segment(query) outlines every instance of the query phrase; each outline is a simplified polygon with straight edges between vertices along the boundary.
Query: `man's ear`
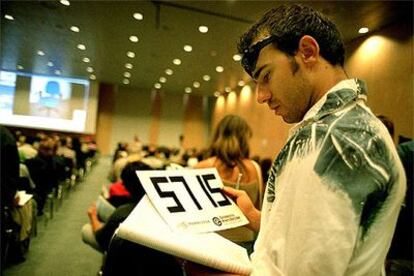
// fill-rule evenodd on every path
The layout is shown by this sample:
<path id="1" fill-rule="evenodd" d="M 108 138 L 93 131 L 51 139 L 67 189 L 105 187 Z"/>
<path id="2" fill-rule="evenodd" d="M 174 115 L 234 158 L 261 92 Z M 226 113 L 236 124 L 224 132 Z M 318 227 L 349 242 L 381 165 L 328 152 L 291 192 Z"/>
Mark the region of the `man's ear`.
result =
<path id="1" fill-rule="evenodd" d="M 318 60 L 319 56 L 319 52 L 320 50 L 318 42 L 311 36 L 307 35 L 305 35 L 300 39 L 297 53 L 299 57 L 300 58 L 301 58 L 303 63 L 305 64 L 312 65 Z"/>

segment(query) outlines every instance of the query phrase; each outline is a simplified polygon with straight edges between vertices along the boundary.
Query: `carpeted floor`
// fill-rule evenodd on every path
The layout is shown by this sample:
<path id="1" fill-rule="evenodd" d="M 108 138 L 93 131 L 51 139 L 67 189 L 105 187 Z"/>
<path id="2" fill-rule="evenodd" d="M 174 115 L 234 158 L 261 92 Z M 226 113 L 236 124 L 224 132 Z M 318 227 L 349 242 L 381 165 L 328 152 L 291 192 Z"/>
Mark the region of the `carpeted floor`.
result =
<path id="1" fill-rule="evenodd" d="M 43 216 L 38 219 L 38 232 L 37 237 L 32 237 L 29 250 L 26 261 L 7 268 L 2 275 L 9 276 L 20 276 L 24 275 L 37 276 L 58 276 L 62 275 L 87 276 L 92 276 L 97 275 L 102 261 L 102 255 L 81 241 L 81 227 L 88 222 L 87 210 L 90 205 L 97 197 L 101 189 L 102 185 L 108 182 L 106 177 L 110 168 L 111 159 L 107 157 L 100 159 L 85 178 L 83 182 L 80 183 L 64 197 L 63 201 L 60 207 L 55 211 L 53 219 L 47 220 L 47 225 Z"/>

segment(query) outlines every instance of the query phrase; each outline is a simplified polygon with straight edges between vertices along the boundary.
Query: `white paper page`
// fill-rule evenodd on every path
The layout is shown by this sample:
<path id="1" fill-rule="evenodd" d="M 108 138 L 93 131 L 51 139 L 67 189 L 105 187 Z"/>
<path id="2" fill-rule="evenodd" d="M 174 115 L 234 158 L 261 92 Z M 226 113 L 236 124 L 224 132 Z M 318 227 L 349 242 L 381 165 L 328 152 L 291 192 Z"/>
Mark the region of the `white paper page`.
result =
<path id="1" fill-rule="evenodd" d="M 245 274 L 249 274 L 251 270 L 251 264 L 246 250 L 242 247 L 226 239 L 215 233 L 190 233 L 183 231 L 177 231 L 173 232 L 168 226 L 151 203 L 146 195 L 135 208 L 124 222 L 120 226 L 117 231 L 117 235 L 123 238 L 191 261 L 218 269 L 235 273 Z"/>

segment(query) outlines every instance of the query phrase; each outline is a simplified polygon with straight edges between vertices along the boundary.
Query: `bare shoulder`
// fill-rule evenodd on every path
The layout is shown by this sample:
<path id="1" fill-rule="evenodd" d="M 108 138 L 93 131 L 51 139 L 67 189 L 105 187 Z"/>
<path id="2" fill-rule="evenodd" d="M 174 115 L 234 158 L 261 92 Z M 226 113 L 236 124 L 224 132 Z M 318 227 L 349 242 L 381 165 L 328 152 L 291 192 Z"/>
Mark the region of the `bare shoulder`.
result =
<path id="1" fill-rule="evenodd" d="M 214 157 L 212 157 L 201 161 L 196 164 L 195 168 L 212 168 L 214 163 Z"/>

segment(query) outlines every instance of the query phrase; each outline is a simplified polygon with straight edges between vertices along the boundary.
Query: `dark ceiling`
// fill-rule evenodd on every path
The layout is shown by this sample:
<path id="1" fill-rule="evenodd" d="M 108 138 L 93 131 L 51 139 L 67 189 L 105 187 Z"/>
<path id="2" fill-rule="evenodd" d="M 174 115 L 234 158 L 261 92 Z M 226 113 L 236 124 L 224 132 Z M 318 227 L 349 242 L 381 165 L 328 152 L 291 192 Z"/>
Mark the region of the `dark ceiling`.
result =
<path id="1" fill-rule="evenodd" d="M 150 91 L 154 88 L 154 83 L 160 83 L 164 91 L 174 93 L 184 93 L 185 87 L 192 87 L 192 93 L 212 96 L 215 91 L 223 92 L 225 88 L 235 89 L 240 80 L 248 81 L 248 77 L 241 69 L 239 62 L 234 61 L 232 57 L 236 52 L 236 44 L 240 35 L 267 10 L 285 2 L 275 1 L 142 1 L 70 1 L 70 5 L 66 6 L 57 1 L 1 1 L 1 68 L 6 70 L 30 72 L 53 75 L 59 70 L 61 76 L 89 78 L 87 67 L 92 67 L 97 80 L 101 82 L 123 85 L 125 71 L 130 73 L 128 85 Z M 309 5 L 326 14 L 336 22 L 346 43 L 363 35 L 358 33 L 359 27 L 366 26 L 373 32 L 400 19 L 412 21 L 412 2 L 382 1 L 294 1 Z M 198 28 L 201 24 L 209 28 L 207 33 L 199 33 Z M 143 20 L 135 20 L 132 15 L 137 12 L 143 14 Z M 192 45 L 192 52 L 184 52 L 183 45 Z M 128 39 L 133 34 L 140 40 L 135 44 Z M 130 58 L 126 55 L 129 50 L 135 52 L 135 58 Z M 215 72 L 218 65 L 224 66 L 223 73 Z M 69 29 L 74 25 L 80 28 L 80 32 L 74 32 Z M 84 44 L 87 50 L 78 50 L 77 44 Z M 180 66 L 172 63 L 175 58 L 182 60 Z M 124 68 L 126 63 L 132 63 L 133 69 Z M 91 61 L 87 64 L 81 60 L 87 56 Z M 5 14 L 13 16 L 14 20 L 6 20 Z M 174 73 L 168 76 L 165 71 L 169 68 Z M 193 87 L 193 82 L 199 82 L 200 88 Z M 202 78 L 206 75 L 211 76 L 208 82 Z M 44 51 L 43 57 L 37 54 L 38 50 Z M 166 83 L 160 82 L 160 77 L 165 77 Z"/>

